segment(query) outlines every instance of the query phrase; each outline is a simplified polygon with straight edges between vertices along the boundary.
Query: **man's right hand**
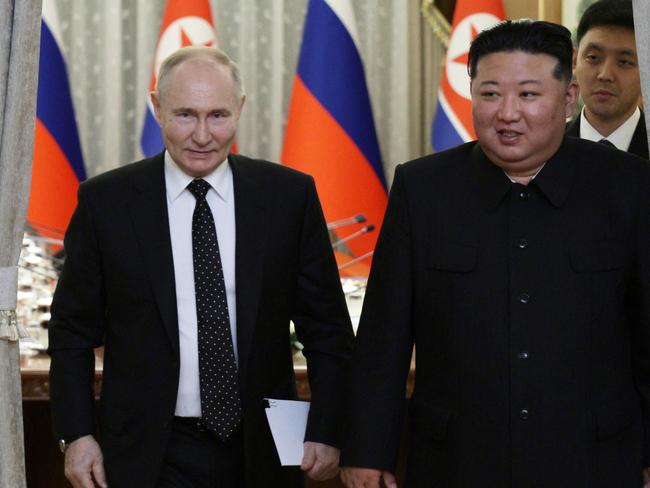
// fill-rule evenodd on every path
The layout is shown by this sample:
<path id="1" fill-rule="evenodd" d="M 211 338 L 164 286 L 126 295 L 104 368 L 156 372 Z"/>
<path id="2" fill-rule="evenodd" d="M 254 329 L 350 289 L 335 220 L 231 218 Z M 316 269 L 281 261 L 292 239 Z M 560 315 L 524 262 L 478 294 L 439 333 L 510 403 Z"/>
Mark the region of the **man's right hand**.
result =
<path id="1" fill-rule="evenodd" d="M 383 480 L 384 486 L 387 488 L 397 488 L 396 478 L 391 472 L 372 469 L 353 467 L 345 467 L 341 469 L 341 479 L 346 488 L 383 488 L 379 481 Z"/>
<path id="2" fill-rule="evenodd" d="M 103 459 L 101 448 L 92 435 L 86 435 L 70 443 L 65 453 L 65 476 L 74 488 L 107 488 L 107 486 L 103 463 Z"/>

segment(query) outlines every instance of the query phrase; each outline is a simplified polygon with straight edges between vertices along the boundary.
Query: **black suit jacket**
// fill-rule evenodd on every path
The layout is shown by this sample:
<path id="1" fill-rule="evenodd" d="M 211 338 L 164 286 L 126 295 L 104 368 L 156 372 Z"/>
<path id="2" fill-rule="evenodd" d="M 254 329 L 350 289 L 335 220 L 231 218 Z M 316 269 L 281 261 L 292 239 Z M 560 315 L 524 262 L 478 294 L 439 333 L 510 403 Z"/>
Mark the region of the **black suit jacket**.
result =
<path id="1" fill-rule="evenodd" d="M 631 153 L 646 159 L 649 159 L 649 150 L 644 113 L 641 110 L 641 116 L 634 132 L 627 152 Z M 577 115 L 567 126 L 566 134 L 573 137 L 580 137 L 580 115 Z"/>
<path id="2" fill-rule="evenodd" d="M 353 357 L 351 424 L 342 464 L 394 470 L 400 436 L 405 381 L 415 344 L 416 376 L 409 414 L 410 424 L 407 487 L 612 487 L 639 488 L 643 465 L 649 465 L 650 403 L 650 166 L 640 158 L 588 141 L 569 137 L 528 187 L 511 183 L 502 170 L 490 162 L 475 142 L 397 167 L 387 211 L 375 253 Z"/>
<path id="3" fill-rule="evenodd" d="M 77 207 L 64 240 L 67 257 L 53 301 L 50 334 L 52 412 L 55 436 L 63 438 L 96 431 L 93 392 L 94 364 L 93 347 L 105 345 L 103 383 L 99 408 L 99 436 L 110 486 L 153 488 L 166 447 L 175 406 L 179 374 L 179 347 L 176 299 L 164 177 L 163 154 L 91 178 L 80 186 Z M 296 398 L 296 394 L 289 338 L 289 320 L 293 319 L 307 359 L 312 398 L 306 439 L 338 445 L 344 372 L 351 351 L 352 331 L 336 267 L 312 178 L 275 164 L 233 155 L 228 158 L 233 172 L 236 224 L 236 277 L 239 378 L 242 395 L 247 487 L 292 486 L 299 483 L 299 471 L 280 468 L 264 414 L 263 397 Z"/>

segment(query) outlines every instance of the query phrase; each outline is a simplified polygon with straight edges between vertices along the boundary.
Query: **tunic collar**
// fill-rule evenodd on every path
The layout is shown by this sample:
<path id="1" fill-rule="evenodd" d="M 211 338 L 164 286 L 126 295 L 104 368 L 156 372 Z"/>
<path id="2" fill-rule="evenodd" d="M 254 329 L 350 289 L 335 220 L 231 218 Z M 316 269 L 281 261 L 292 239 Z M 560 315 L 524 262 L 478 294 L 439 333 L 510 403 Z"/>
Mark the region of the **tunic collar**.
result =
<path id="1" fill-rule="evenodd" d="M 562 206 L 567 199 L 575 177 L 576 159 L 575 144 L 565 137 L 559 149 L 545 164 L 541 170 L 529 184 L 536 186 L 555 208 Z M 490 161 L 477 142 L 471 152 L 471 172 L 479 197 L 487 209 L 494 210 L 515 184 L 511 182 L 503 170 Z"/>

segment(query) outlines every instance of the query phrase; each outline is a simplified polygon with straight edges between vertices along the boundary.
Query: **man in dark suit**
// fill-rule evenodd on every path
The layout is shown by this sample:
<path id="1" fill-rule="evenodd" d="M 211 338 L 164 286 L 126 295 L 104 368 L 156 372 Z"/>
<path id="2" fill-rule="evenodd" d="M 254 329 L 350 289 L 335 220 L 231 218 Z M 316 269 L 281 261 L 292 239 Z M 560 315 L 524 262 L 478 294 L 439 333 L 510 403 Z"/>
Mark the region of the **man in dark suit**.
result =
<path id="1" fill-rule="evenodd" d="M 600 0 L 587 8 L 580 20 L 577 31 L 577 47 L 574 53 L 574 73 L 584 104 L 583 110 L 567 127 L 567 135 L 595 141 L 606 141 L 621 150 L 630 152 L 646 159 L 649 157 L 648 143 L 644 115 L 639 106 L 641 99 L 641 89 L 635 37 L 632 2 L 628 0 Z"/>
<path id="2" fill-rule="evenodd" d="M 307 360 L 312 397 L 304 446 L 303 472 L 318 480 L 337 474 L 344 371 L 351 352 L 352 331 L 323 217 L 312 178 L 279 165 L 229 154 L 245 97 L 236 65 L 218 49 L 193 47 L 180 50 L 163 63 L 152 99 L 166 148 L 164 153 L 98 176 L 80 185 L 78 204 L 65 238 L 67 258 L 53 301 L 50 335 L 52 413 L 55 433 L 65 451 L 66 475 L 75 487 L 236 487 L 301 486 L 302 474 L 295 468 L 281 468 L 265 417 L 263 398 L 296 398 L 288 321 L 293 320 Z M 98 414 L 94 413 L 94 348 L 104 344 L 103 382 Z"/>
<path id="3" fill-rule="evenodd" d="M 353 358 L 349 436 L 342 451 L 342 477 L 349 488 L 393 486 L 402 422 L 406 378 L 415 344 L 415 383 L 409 411 L 410 428 L 406 487 L 639 488 L 648 459 L 650 431 L 650 169 L 643 159 L 595 143 L 564 136 L 565 117 L 575 109 L 578 88 L 571 80 L 571 40 L 569 30 L 550 22 L 507 21 L 479 34 L 468 51 L 474 124 L 478 141 L 398 166 L 373 261 Z"/>

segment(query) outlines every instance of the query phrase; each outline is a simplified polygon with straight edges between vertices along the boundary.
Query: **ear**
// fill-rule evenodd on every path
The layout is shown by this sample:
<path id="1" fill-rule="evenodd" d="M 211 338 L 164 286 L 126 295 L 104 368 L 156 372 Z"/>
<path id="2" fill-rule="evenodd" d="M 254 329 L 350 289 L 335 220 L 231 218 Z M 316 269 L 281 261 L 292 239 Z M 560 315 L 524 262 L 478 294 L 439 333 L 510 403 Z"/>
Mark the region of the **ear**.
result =
<path id="1" fill-rule="evenodd" d="M 242 95 L 242 96 L 239 103 L 239 110 L 240 114 L 241 114 L 244 104 L 246 100 L 246 95 Z"/>
<path id="2" fill-rule="evenodd" d="M 568 84 L 566 88 L 565 99 L 565 117 L 572 117 L 575 113 L 577 105 L 579 93 L 579 88 L 577 83 L 575 80 L 571 80 Z"/>
<path id="3" fill-rule="evenodd" d="M 156 92 L 152 91 L 153 92 L 150 92 L 151 101 L 154 109 L 154 113 L 155 117 L 159 124 L 161 123 L 161 110 L 159 98 Z"/>

